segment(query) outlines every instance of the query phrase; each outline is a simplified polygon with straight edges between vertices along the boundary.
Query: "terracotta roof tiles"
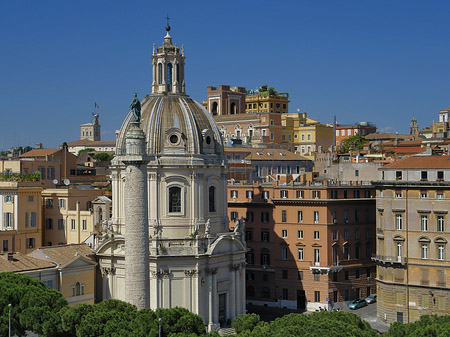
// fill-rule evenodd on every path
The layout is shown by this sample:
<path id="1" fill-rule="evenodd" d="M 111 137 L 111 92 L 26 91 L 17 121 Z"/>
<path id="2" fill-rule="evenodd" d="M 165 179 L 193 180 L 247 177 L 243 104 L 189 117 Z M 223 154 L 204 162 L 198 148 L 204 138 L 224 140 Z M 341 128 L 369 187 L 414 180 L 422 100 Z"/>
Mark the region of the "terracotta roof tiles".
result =
<path id="1" fill-rule="evenodd" d="M 400 159 L 392 163 L 385 165 L 379 169 L 450 169 L 450 156 L 446 156 L 413 156 Z"/>

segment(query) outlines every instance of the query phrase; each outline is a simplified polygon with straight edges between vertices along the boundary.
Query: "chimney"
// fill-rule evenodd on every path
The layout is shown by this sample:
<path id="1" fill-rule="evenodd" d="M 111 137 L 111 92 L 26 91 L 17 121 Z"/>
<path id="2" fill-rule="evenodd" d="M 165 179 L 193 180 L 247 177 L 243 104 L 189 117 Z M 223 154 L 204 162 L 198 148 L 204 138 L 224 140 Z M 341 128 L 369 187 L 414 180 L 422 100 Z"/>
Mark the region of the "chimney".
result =
<path id="1" fill-rule="evenodd" d="M 14 261 L 13 254 L 15 253 L 9 252 L 8 255 L 8 261 Z"/>

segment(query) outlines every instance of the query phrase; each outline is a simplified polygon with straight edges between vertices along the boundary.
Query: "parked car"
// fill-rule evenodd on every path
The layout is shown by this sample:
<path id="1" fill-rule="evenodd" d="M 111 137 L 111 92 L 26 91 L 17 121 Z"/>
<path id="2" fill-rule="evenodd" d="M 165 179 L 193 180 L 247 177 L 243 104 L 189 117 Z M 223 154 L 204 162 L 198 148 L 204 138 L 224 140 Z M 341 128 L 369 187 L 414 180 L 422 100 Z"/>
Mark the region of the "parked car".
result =
<path id="1" fill-rule="evenodd" d="M 375 303 L 376 301 L 377 294 L 376 296 L 376 294 L 372 294 L 370 295 L 365 299 L 368 304 Z"/>
<path id="2" fill-rule="evenodd" d="M 368 305 L 365 299 L 363 298 L 359 298 L 354 300 L 349 304 L 349 309 L 350 309 L 354 310 Z"/>

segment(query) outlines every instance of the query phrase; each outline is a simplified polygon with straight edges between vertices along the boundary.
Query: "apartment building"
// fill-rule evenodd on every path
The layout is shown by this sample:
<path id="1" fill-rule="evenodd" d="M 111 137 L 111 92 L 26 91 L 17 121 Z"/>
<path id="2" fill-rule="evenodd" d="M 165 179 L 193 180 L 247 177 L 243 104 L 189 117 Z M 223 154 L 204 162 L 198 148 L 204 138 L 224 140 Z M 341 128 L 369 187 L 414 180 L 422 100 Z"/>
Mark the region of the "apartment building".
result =
<path id="1" fill-rule="evenodd" d="M 242 217 L 246 219 L 246 239 L 249 250 L 247 254 L 246 281 L 247 302 L 258 305 L 277 306 L 301 310 L 315 310 L 321 307 L 341 306 L 342 302 L 365 296 L 375 292 L 375 265 L 370 256 L 375 252 L 375 202 L 373 186 L 359 182 L 315 182 L 310 173 L 304 175 L 299 181 L 282 184 L 277 181 L 271 183 L 237 184 L 228 184 L 228 206 L 230 227 L 234 227 L 234 221 Z"/>
<path id="2" fill-rule="evenodd" d="M 395 321 L 406 322 L 416 321 L 424 314 L 450 314 L 450 265 L 448 249 L 449 230 L 448 225 L 448 211 L 450 207 L 450 156 L 413 156 L 404 158 L 379 168 L 379 181 L 374 182 L 377 192 L 377 252 L 373 259 L 377 264 L 377 311 L 378 319 L 390 323 Z"/>
<path id="3" fill-rule="evenodd" d="M 336 140 L 336 146 L 342 146 L 342 141 L 351 137 L 358 135 L 358 134 L 364 137 L 369 134 L 376 133 L 377 129 L 375 125 L 366 121 L 362 121 L 364 122 L 359 122 L 353 125 L 340 125 L 336 126 L 335 136 Z"/>
<path id="4" fill-rule="evenodd" d="M 97 216 L 99 223 L 95 223 L 94 218 L 94 211 L 92 206 L 92 202 L 104 194 L 104 190 L 91 188 L 87 189 L 68 188 L 47 189 L 41 192 L 44 205 L 44 211 L 43 215 L 44 223 L 44 245 L 47 246 L 69 244 L 78 244 L 84 242 L 94 231 L 97 225 L 111 213 L 104 213 L 102 208 L 100 217 Z"/>
<path id="5" fill-rule="evenodd" d="M 27 181 L 27 177 L 18 175 L 13 178 L 18 181 L 8 181 L 8 176 L 1 176 L 5 181 L 0 181 L 0 251 L 7 252 L 17 252 L 28 253 L 42 245 L 42 206 L 41 195 L 42 187 L 40 181 Z"/>

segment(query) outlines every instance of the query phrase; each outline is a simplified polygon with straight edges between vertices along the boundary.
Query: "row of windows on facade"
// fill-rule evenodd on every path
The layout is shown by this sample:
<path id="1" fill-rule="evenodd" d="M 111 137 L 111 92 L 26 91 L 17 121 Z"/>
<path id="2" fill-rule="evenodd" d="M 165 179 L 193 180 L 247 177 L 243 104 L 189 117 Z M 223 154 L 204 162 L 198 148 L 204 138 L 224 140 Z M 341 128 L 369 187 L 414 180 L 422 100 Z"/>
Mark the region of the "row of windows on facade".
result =
<path id="1" fill-rule="evenodd" d="M 332 199 L 338 199 L 338 190 L 331 190 L 329 194 L 325 193 L 321 194 L 322 191 L 318 190 L 312 190 L 312 199 L 321 199 L 321 195 L 328 197 Z M 286 190 L 279 190 L 279 198 L 293 198 L 294 191 Z M 295 190 L 295 198 L 299 199 L 303 199 L 305 196 L 305 190 Z M 254 199 L 254 191 L 248 189 L 245 193 L 247 199 Z M 239 195 L 238 190 L 230 190 L 230 197 L 234 199 L 238 198 Z M 361 194 L 360 190 L 353 190 L 353 198 L 360 198 Z M 262 191 L 262 199 L 269 199 L 270 195 L 269 191 Z M 364 198 L 371 198 L 370 190 L 364 190 Z M 343 194 L 343 198 L 346 199 L 348 198 L 348 191 L 344 189 Z M 281 166 L 278 166 L 278 173 L 281 174 Z M 288 166 L 289 169 L 286 171 L 290 171 L 290 167 Z M 258 167 L 256 167 L 257 173 L 258 171 Z"/>
<path id="2" fill-rule="evenodd" d="M 435 296 L 428 294 L 423 294 L 418 296 L 419 301 L 417 301 L 418 306 L 424 309 L 427 309 L 432 307 L 436 307 L 440 310 L 446 310 L 446 298 L 443 296 Z M 396 292 L 396 304 L 400 306 L 405 305 L 406 300 L 406 296 L 401 292 Z M 380 288 L 380 295 L 378 295 L 378 300 L 380 303 L 383 299 L 383 292 Z M 397 316 L 403 317 L 403 313 L 398 311 Z"/>
<path id="3" fill-rule="evenodd" d="M 270 221 L 270 212 L 261 212 L 261 222 L 266 223 Z M 246 222 L 251 224 L 254 220 L 254 213 L 251 211 L 246 211 Z M 288 214 L 287 210 L 281 210 L 281 223 L 288 223 Z M 357 223 L 361 221 L 360 216 L 360 212 L 357 208 L 354 211 L 354 223 Z M 343 210 L 343 219 L 344 223 L 350 223 L 348 210 Z M 314 223 L 320 223 L 319 211 L 313 211 L 313 219 Z M 239 219 L 239 213 L 236 211 L 231 211 L 230 216 L 232 221 Z M 303 223 L 303 211 L 297 211 L 297 223 Z M 334 210 L 333 209 L 332 214 L 333 223 L 338 223 L 338 211 Z M 371 219 L 370 214 L 370 210 L 366 208 L 365 213 L 365 218 L 366 222 L 370 222 Z M 292 223 L 292 219 L 290 219 Z"/>
<path id="4" fill-rule="evenodd" d="M 247 104 L 247 109 L 257 109 L 257 103 L 249 103 L 251 104 Z M 259 103 L 259 107 L 262 108 L 267 108 L 267 102 L 266 104 L 265 102 L 263 107 L 263 103 Z M 276 103 L 275 106 L 276 108 L 280 108 L 281 106 L 281 104 L 280 103 Z M 282 104 L 283 109 L 285 109 L 287 108 L 287 104 L 283 103 L 285 104 Z M 273 103 L 270 103 L 270 108 L 273 108 Z"/>
<path id="5" fill-rule="evenodd" d="M 45 179 L 55 179 L 55 168 L 53 167 L 49 167 L 45 168 L 41 167 L 37 169 L 40 174 L 40 176 L 42 180 Z"/>
<path id="6" fill-rule="evenodd" d="M 65 219 L 59 219 L 57 220 L 58 226 L 58 230 L 65 230 L 66 226 L 65 223 Z M 51 218 L 47 218 L 46 221 L 46 229 L 49 230 L 53 230 L 53 219 Z M 71 230 L 74 231 L 76 230 L 76 221 L 75 219 L 71 219 Z M 82 220 L 82 231 L 87 231 L 87 220 Z"/>
<path id="7" fill-rule="evenodd" d="M 261 242 L 270 242 L 270 231 L 261 231 Z M 245 234 L 246 236 L 246 241 L 253 241 L 253 229 L 248 229 Z M 281 237 L 287 240 L 288 236 L 288 229 L 281 229 Z M 297 239 L 304 239 L 304 230 L 297 230 Z M 371 238 L 371 233 L 370 228 L 365 228 L 365 237 L 367 240 Z M 332 240 L 339 240 L 338 230 L 334 230 L 332 233 Z M 360 240 L 360 229 L 355 227 L 355 240 Z M 313 237 L 316 241 L 320 239 L 320 231 L 313 231 Z M 344 229 L 343 238 L 347 241 L 349 238 L 349 229 Z"/>
<path id="8" fill-rule="evenodd" d="M 431 231 L 432 233 L 434 228 L 431 228 L 428 214 L 419 214 L 420 223 L 420 227 L 421 231 L 426 232 Z M 436 232 L 445 232 L 445 219 L 444 215 L 436 215 L 435 219 L 436 221 L 435 226 Z M 403 221 L 403 213 L 394 213 L 395 219 L 395 230 L 404 230 Z M 380 227 L 383 228 L 384 226 L 384 216 L 383 212 L 380 212 Z"/>
<path id="9" fill-rule="evenodd" d="M 37 216 L 36 212 L 26 212 L 25 215 L 25 227 L 36 227 L 36 222 Z M 4 227 L 7 228 L 12 229 L 14 226 L 14 214 L 11 212 L 4 212 L 3 216 L 4 222 Z"/>
<path id="10" fill-rule="evenodd" d="M 446 253 L 445 250 L 445 245 L 444 243 L 440 243 L 435 245 L 436 249 L 436 254 L 437 260 L 441 261 L 445 260 Z M 429 243 L 421 243 L 419 242 L 421 254 L 421 258 L 424 259 L 430 259 L 430 254 Z M 398 242 L 396 244 L 396 256 L 399 262 L 403 261 L 403 247 L 404 243 Z"/>
<path id="11" fill-rule="evenodd" d="M 5 195 L 4 198 L 4 202 L 7 203 L 14 203 L 14 196 L 12 195 Z M 34 197 L 35 196 L 31 195 L 29 196 L 28 197 L 28 202 L 32 202 L 34 201 Z"/>
<path id="12" fill-rule="evenodd" d="M 26 248 L 29 249 L 35 248 L 35 238 L 27 238 L 26 241 Z M 5 252 L 9 251 L 9 241 L 8 239 L 4 239 L 2 243 L 2 251 Z"/>
<path id="13" fill-rule="evenodd" d="M 83 131 L 83 136 L 92 136 L 92 131 Z M 99 134 L 99 132 L 97 131 L 95 131 L 95 135 L 98 136 Z"/>
<path id="14" fill-rule="evenodd" d="M 427 190 L 421 190 L 419 193 L 419 198 L 424 199 L 428 198 L 431 196 Z M 444 192 L 442 191 L 436 191 L 436 196 L 435 194 L 436 199 L 444 199 Z M 402 198 L 403 196 L 403 194 L 401 190 L 396 190 L 394 195 L 396 199 L 397 198 Z M 380 194 L 381 198 L 383 195 L 381 192 Z M 407 195 L 410 197 L 411 197 L 411 195 Z"/>
<path id="15" fill-rule="evenodd" d="M 361 259 L 361 245 L 357 243 L 354 246 L 354 253 L 353 257 L 350 253 L 350 245 L 348 244 L 343 246 L 341 251 L 343 260 L 357 259 Z M 268 249 L 261 249 L 260 261 L 261 265 L 270 265 L 270 253 Z M 340 252 L 338 247 L 333 247 L 333 265 L 338 265 Z M 289 260 L 289 247 L 281 247 L 281 260 Z M 372 247 L 369 241 L 365 245 L 365 258 L 371 258 L 372 251 L 371 250 Z M 320 249 L 314 249 L 314 261 L 315 265 L 320 265 Z M 251 251 L 246 254 L 246 262 L 249 264 L 255 264 L 253 251 Z M 297 248 L 297 261 L 304 261 L 304 248 Z"/>
<path id="16" fill-rule="evenodd" d="M 427 171 L 421 171 L 421 181 L 428 181 L 429 179 L 429 172 Z M 436 171 L 436 180 L 439 181 L 443 181 L 444 179 L 444 171 Z M 395 171 L 395 174 L 396 180 L 402 180 L 403 178 L 403 171 Z M 385 173 L 386 172 L 382 171 L 382 180 L 384 180 L 384 177 Z"/>

